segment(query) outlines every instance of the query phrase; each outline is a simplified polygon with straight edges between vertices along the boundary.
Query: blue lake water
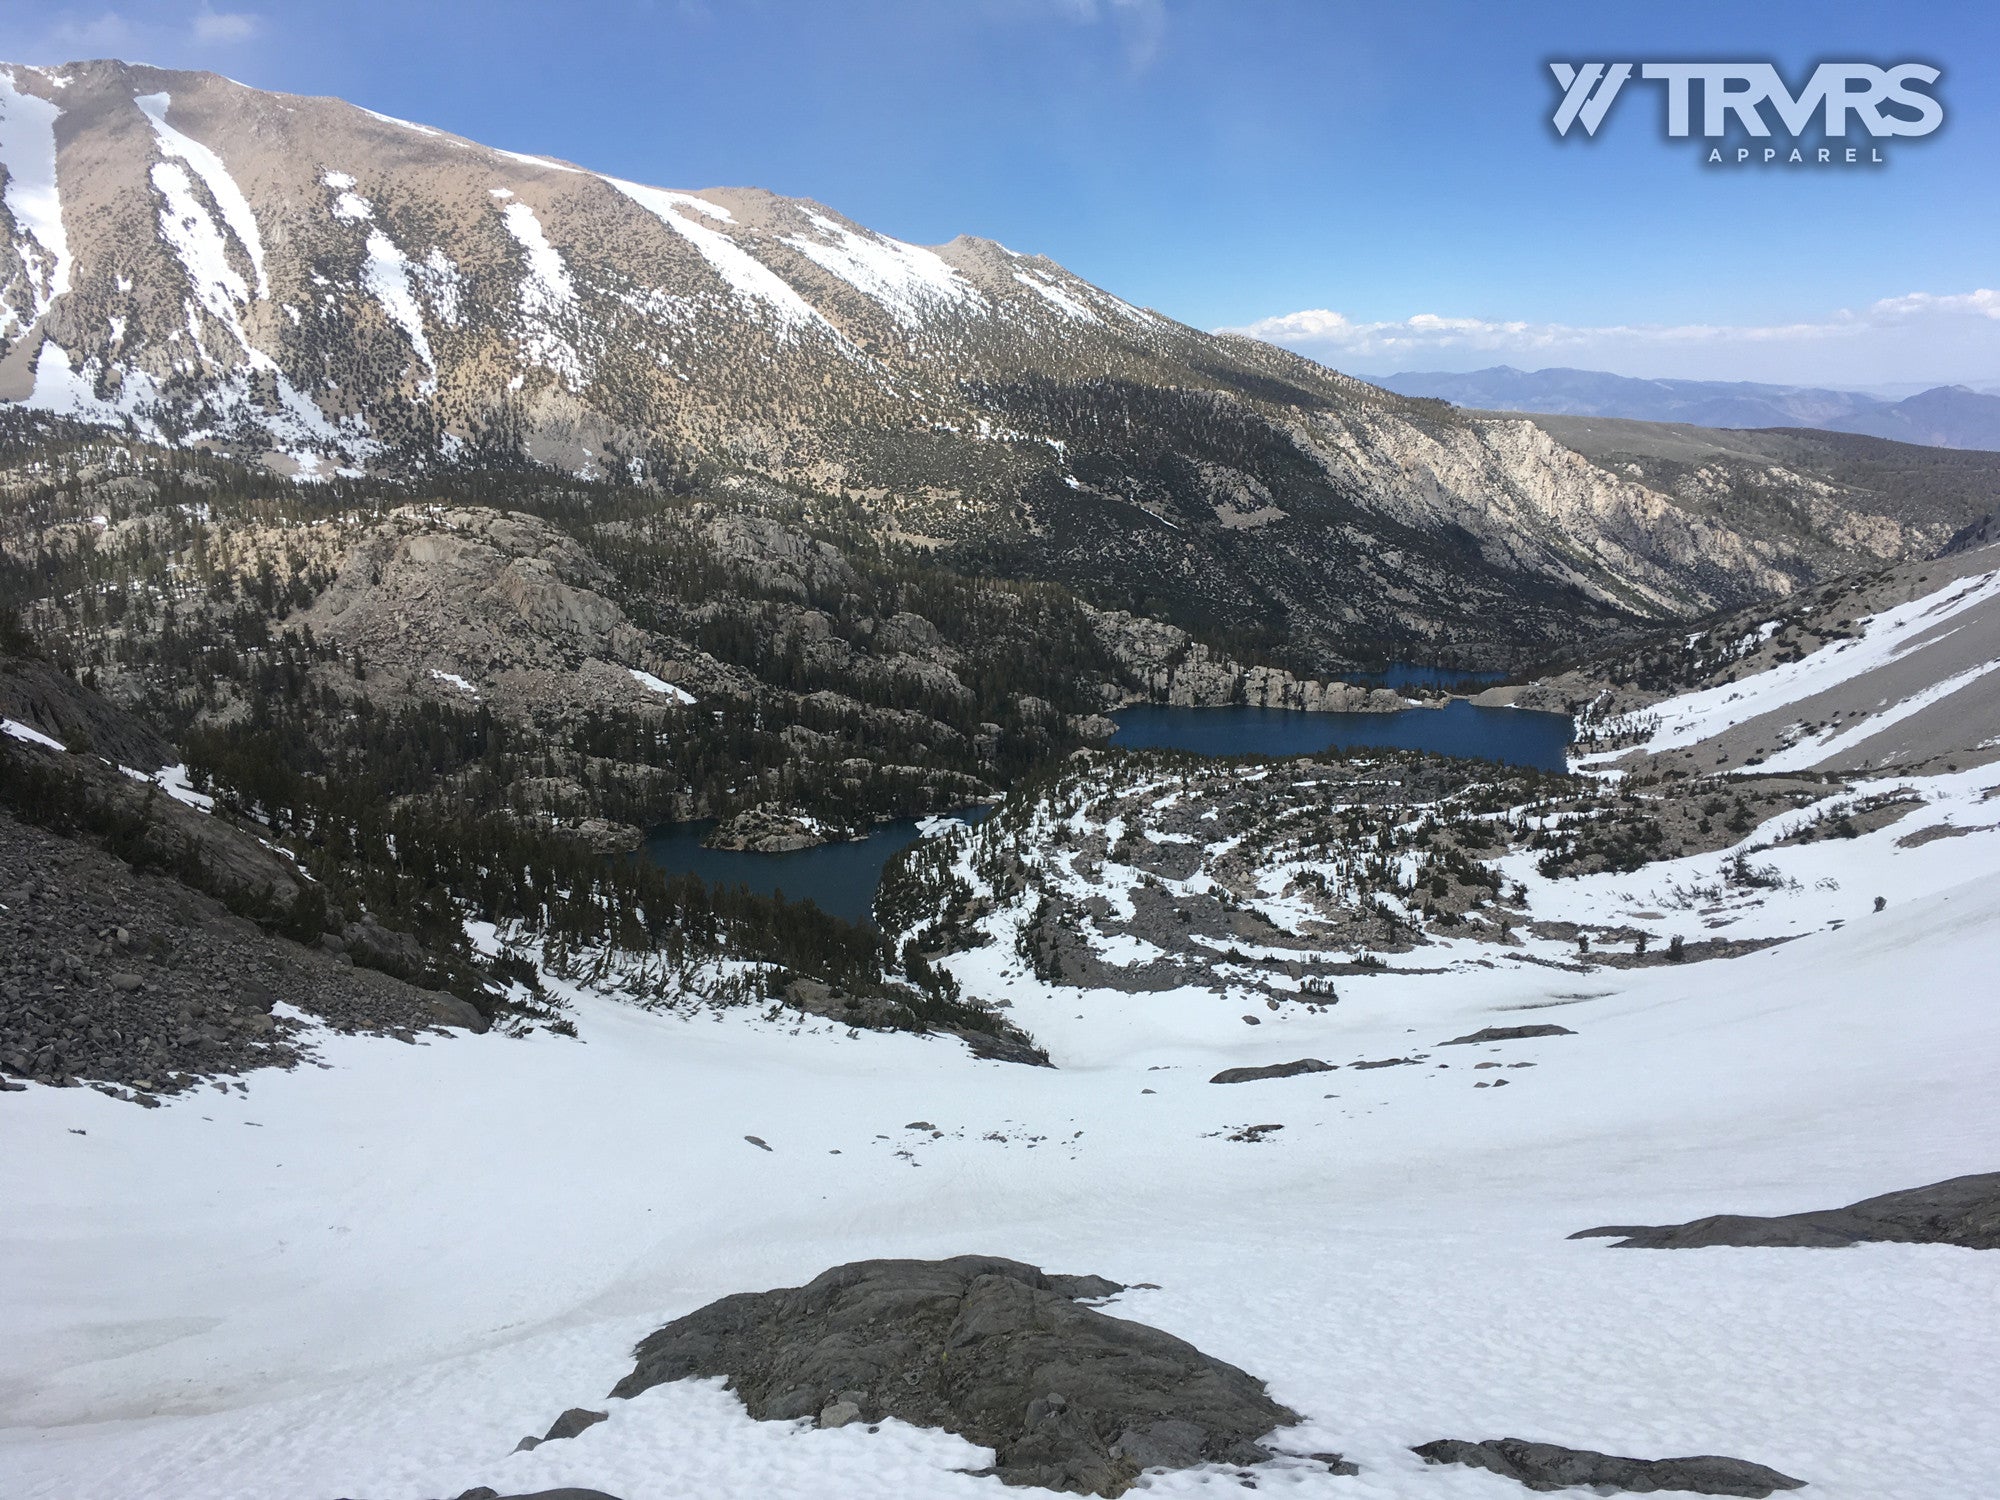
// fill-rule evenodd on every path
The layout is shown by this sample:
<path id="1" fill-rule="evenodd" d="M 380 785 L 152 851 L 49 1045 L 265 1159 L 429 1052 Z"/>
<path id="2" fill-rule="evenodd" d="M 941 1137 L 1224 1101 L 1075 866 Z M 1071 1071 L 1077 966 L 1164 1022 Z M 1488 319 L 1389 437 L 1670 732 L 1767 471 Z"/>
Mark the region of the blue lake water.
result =
<path id="1" fill-rule="evenodd" d="M 1503 708 L 1484 708 L 1456 699 L 1441 708 L 1410 709 L 1387 714 L 1317 713 L 1247 707 L 1193 708 L 1142 706 L 1117 711 L 1113 748 L 1169 748 L 1211 756 L 1308 754 L 1336 747 L 1410 749 L 1561 771 L 1573 727 L 1568 716 Z M 812 901 L 828 913 L 867 926 L 885 863 L 921 837 L 918 820 L 904 819 L 879 825 L 865 838 L 784 853 L 713 850 L 701 846 L 714 824 L 709 820 L 663 826 L 647 836 L 643 855 L 670 872 L 696 875 L 714 886 L 742 886 L 761 894 Z M 974 807 L 954 815 L 975 822 L 986 810 Z"/>
<path id="2" fill-rule="evenodd" d="M 1167 748 L 1214 756 L 1241 755 L 1275 756 L 1305 754 L 1336 748 L 1402 748 L 1557 771 L 1566 769 L 1565 749 L 1572 736 L 1572 722 L 1567 715 L 1502 708 L 1484 708 L 1457 699 L 1440 708 L 1418 708 L 1389 713 L 1314 713 L 1242 706 L 1195 708 L 1137 706 L 1110 715 L 1119 726 L 1111 741 L 1113 748 Z"/>
<path id="3" fill-rule="evenodd" d="M 643 853 L 668 872 L 692 874 L 715 886 L 742 886 L 762 895 L 780 894 L 793 901 L 811 900 L 827 913 L 870 926 L 874 899 L 886 862 L 921 836 L 918 820 L 901 819 L 879 825 L 864 838 L 782 853 L 704 849 L 701 842 L 715 826 L 712 820 L 666 825 L 648 834 Z"/>

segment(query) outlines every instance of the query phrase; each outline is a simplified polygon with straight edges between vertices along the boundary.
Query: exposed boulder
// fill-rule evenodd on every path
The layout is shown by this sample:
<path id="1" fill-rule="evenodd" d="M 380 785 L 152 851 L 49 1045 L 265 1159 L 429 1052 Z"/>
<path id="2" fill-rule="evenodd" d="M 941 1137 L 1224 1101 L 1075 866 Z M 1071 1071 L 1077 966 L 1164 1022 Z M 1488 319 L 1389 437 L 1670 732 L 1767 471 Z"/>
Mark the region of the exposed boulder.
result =
<path id="1" fill-rule="evenodd" d="M 1205 1462 L 1256 1463 L 1273 1456 L 1258 1440 L 1299 1417 L 1269 1397 L 1260 1380 L 1163 1332 L 1098 1312 L 1078 1299 L 1110 1295 L 1123 1288 L 1102 1278 L 1050 1276 L 1030 1265 L 995 1257 L 963 1256 L 940 1261 L 874 1260 L 834 1268 L 803 1287 L 729 1296 L 661 1328 L 638 1345 L 636 1367 L 611 1393 L 625 1399 L 667 1381 L 724 1375 L 754 1417 L 766 1420 L 821 1419 L 846 1404 L 869 1423 L 891 1418 L 954 1432 L 997 1453 L 993 1473 L 1007 1483 L 1110 1496 L 1122 1493 L 1147 1466 L 1183 1467 Z"/>
<path id="2" fill-rule="evenodd" d="M 1214 1075 L 1209 1081 L 1215 1084 L 1228 1084 L 1288 1077 L 1335 1070 L 1336 1066 L 1315 1058 L 1302 1058 L 1290 1062 L 1259 1067 L 1240 1067 L 1225 1069 Z"/>
<path id="3" fill-rule="evenodd" d="M 1616 1248 L 1773 1247 L 1842 1247 L 1864 1242 L 1937 1243 L 1980 1249 L 2000 1249 L 2000 1172 L 1962 1176 L 1915 1189 L 1893 1192 L 1836 1209 L 1775 1216 L 1715 1215 L 1672 1226 L 1607 1226 L 1581 1231 L 1568 1238 L 1620 1237 Z"/>
<path id="4" fill-rule="evenodd" d="M 1482 1441 L 1438 1440 L 1412 1449 L 1429 1464 L 1459 1464 L 1488 1470 L 1540 1492 L 1574 1488 L 1641 1493 L 1672 1491 L 1760 1500 L 1775 1491 L 1800 1489 L 1806 1483 L 1754 1462 L 1727 1457 L 1701 1456 L 1652 1460 L 1635 1459 L 1512 1438 Z"/>
<path id="5" fill-rule="evenodd" d="M 609 1413 L 581 1408 L 570 1408 L 560 1415 L 541 1438 L 526 1436 L 516 1445 L 515 1452 L 530 1451 L 544 1443 L 572 1439 L 592 1426 L 608 1420 Z"/>
<path id="6" fill-rule="evenodd" d="M 1564 1035 L 1576 1035 L 1571 1029 L 1555 1024 L 1532 1024 L 1507 1027 L 1490 1027 L 1453 1039 L 1438 1045 L 1466 1045 Z"/>

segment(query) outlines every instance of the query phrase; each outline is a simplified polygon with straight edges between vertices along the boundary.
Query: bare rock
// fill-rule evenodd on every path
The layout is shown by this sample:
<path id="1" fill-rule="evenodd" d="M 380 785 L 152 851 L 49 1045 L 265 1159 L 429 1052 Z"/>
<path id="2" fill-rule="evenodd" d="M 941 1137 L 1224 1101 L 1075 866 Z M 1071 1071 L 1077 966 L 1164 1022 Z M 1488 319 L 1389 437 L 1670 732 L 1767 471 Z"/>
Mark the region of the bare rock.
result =
<path id="1" fill-rule="evenodd" d="M 1570 1029 L 1560 1025 L 1544 1023 L 1506 1027 L 1490 1027 L 1453 1039 L 1438 1045 L 1465 1045 L 1577 1034 Z"/>
<path id="2" fill-rule="evenodd" d="M 1439 1440 L 1412 1449 L 1429 1464 L 1459 1464 L 1488 1470 L 1540 1492 L 1572 1488 L 1593 1488 L 1599 1493 L 1676 1491 L 1761 1500 L 1776 1490 L 1799 1490 L 1806 1483 L 1754 1462 L 1727 1457 L 1703 1456 L 1650 1460 L 1627 1458 L 1512 1438 L 1481 1441 Z"/>
<path id="3" fill-rule="evenodd" d="M 1335 1070 L 1336 1066 L 1314 1058 L 1303 1058 L 1289 1062 L 1258 1067 L 1240 1067 L 1225 1069 L 1214 1075 L 1209 1081 L 1215 1084 L 1229 1084 L 1295 1076 Z"/>
<path id="4" fill-rule="evenodd" d="M 570 1408 L 562 1413 L 553 1423 L 543 1438 L 544 1442 L 571 1439 L 592 1426 L 608 1420 L 608 1412 L 579 1408 Z"/>
<path id="5" fill-rule="evenodd" d="M 1931 1243 L 2000 1250 L 2000 1172 L 1968 1175 L 1860 1201 L 1842 1208 L 1777 1216 L 1715 1215 L 1672 1226 L 1607 1226 L 1581 1231 L 1568 1238 L 1620 1237 L 1616 1248 L 1773 1247 L 1843 1247 L 1864 1242 Z"/>
<path id="6" fill-rule="evenodd" d="M 1256 1463 L 1272 1457 L 1259 1439 L 1298 1416 L 1269 1397 L 1261 1381 L 1161 1331 L 1100 1313 L 1077 1299 L 1120 1289 L 1101 1278 L 1059 1278 L 1010 1259 L 966 1256 L 940 1261 L 876 1260 L 834 1268 L 803 1287 L 729 1296 L 660 1329 L 638 1345 L 636 1367 L 611 1393 L 625 1399 L 666 1381 L 724 1375 L 754 1417 L 768 1420 L 843 1417 L 846 1404 L 871 1423 L 888 1417 L 955 1432 L 996 1452 L 995 1474 L 1006 1483 L 1112 1496 L 1124 1492 L 1147 1466 L 1183 1467 L 1206 1462 Z"/>

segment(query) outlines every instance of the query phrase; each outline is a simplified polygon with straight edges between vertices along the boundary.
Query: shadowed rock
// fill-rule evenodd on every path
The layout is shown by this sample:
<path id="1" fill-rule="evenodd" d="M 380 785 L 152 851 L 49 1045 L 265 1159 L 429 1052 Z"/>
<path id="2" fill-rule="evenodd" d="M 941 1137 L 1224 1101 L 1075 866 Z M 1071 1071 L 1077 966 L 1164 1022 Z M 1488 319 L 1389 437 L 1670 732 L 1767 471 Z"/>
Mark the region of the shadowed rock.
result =
<path id="1" fill-rule="evenodd" d="M 1710 1246 L 1769 1247 L 1840 1247 L 1865 1242 L 1934 1243 L 1981 1249 L 2000 1249 L 2000 1172 L 1958 1177 L 1919 1188 L 1885 1194 L 1836 1209 L 1777 1216 L 1715 1215 L 1672 1226 L 1607 1226 L 1581 1231 L 1568 1238 L 1621 1237 L 1616 1248 L 1690 1248 Z"/>
<path id="2" fill-rule="evenodd" d="M 592 1426 L 608 1420 L 608 1413 L 580 1408 L 569 1408 L 558 1417 L 544 1436 L 538 1439 L 532 1436 L 525 1437 L 516 1445 L 515 1452 L 529 1451 L 547 1442 L 571 1439 Z"/>
<path id="3" fill-rule="evenodd" d="M 1222 1070 L 1211 1078 L 1210 1083 L 1228 1084 L 1288 1077 L 1335 1070 L 1336 1066 L 1314 1058 L 1303 1058 L 1289 1062 L 1258 1067 L 1239 1067 Z"/>
<path id="4" fill-rule="evenodd" d="M 1475 1442 L 1441 1439 L 1412 1449 L 1429 1464 L 1457 1464 L 1489 1470 L 1539 1492 L 1576 1488 L 1643 1493 L 1676 1491 L 1759 1500 L 1775 1491 L 1800 1489 L 1806 1483 L 1759 1464 L 1727 1457 L 1703 1456 L 1649 1460 L 1622 1457 L 1511 1438 Z"/>
<path id="5" fill-rule="evenodd" d="M 995 1474 L 1006 1483 L 1109 1496 L 1120 1494 L 1149 1466 L 1184 1467 L 1206 1462 L 1258 1463 L 1273 1456 L 1257 1440 L 1299 1417 L 1269 1397 L 1260 1380 L 1163 1332 L 1097 1312 L 1075 1299 L 1123 1290 L 1102 1278 L 1049 1276 L 1029 1265 L 994 1257 L 964 1256 L 941 1261 L 875 1260 L 834 1268 L 803 1287 L 729 1296 L 660 1329 L 639 1344 L 635 1369 L 611 1393 L 625 1399 L 668 1380 L 723 1376 L 757 1419 L 797 1421 L 852 1404 L 867 1423 L 890 1418 L 955 1432 L 996 1452 Z"/>
<path id="6" fill-rule="evenodd" d="M 1576 1034 L 1573 1030 L 1560 1025 L 1544 1023 L 1506 1027 L 1488 1027 L 1476 1032 L 1452 1039 L 1438 1045 L 1465 1045 Z"/>

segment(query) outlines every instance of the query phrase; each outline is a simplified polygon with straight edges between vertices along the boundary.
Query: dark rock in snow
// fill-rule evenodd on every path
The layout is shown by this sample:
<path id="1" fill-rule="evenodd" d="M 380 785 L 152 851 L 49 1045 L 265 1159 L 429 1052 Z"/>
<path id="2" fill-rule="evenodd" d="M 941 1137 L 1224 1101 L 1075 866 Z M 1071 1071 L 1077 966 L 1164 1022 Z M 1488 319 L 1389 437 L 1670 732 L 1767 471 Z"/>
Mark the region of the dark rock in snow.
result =
<path id="1" fill-rule="evenodd" d="M 1541 1492 L 1577 1487 L 1640 1493 L 1677 1491 L 1760 1500 L 1775 1491 L 1799 1489 L 1806 1483 L 1759 1464 L 1734 1458 L 1707 1456 L 1647 1460 L 1622 1457 L 1511 1438 L 1475 1442 L 1441 1439 L 1412 1449 L 1429 1464 L 1458 1464 L 1485 1469 Z"/>
<path id="2" fill-rule="evenodd" d="M 1339 1476 L 1351 1476 L 1360 1473 L 1360 1468 L 1356 1463 L 1346 1460 L 1342 1454 L 1337 1452 L 1322 1452 L 1303 1455 L 1321 1463 L 1333 1474 Z"/>
<path id="3" fill-rule="evenodd" d="M 955 1432 L 996 1452 L 995 1474 L 1007 1483 L 1110 1496 L 1120 1494 L 1149 1466 L 1183 1467 L 1202 1462 L 1257 1463 L 1273 1456 L 1257 1440 L 1298 1416 L 1269 1397 L 1260 1380 L 1163 1332 L 1101 1313 L 1075 1300 L 1122 1289 L 1098 1277 L 1050 1277 L 1034 1267 L 998 1257 L 964 1256 L 941 1261 L 876 1260 L 834 1268 L 803 1287 L 729 1296 L 660 1329 L 638 1345 L 635 1369 L 611 1393 L 625 1399 L 666 1381 L 724 1375 L 754 1417 L 771 1421 L 820 1416 L 850 1401 L 871 1424 L 889 1417 Z"/>
<path id="4" fill-rule="evenodd" d="M 501 1495 L 489 1487 L 482 1486 L 461 1493 L 455 1500 L 619 1500 L 614 1496 L 592 1489 L 567 1487 L 525 1494 Z"/>
<path id="5" fill-rule="evenodd" d="M 1271 1133 L 1285 1129 L 1282 1123 L 1267 1123 L 1245 1126 L 1227 1135 L 1226 1139 L 1237 1142 L 1258 1143 L 1264 1141 Z"/>
<path id="6" fill-rule="evenodd" d="M 531 1451 L 547 1442 L 571 1439 L 590 1427 L 608 1419 L 608 1413 L 572 1407 L 561 1414 L 542 1438 L 526 1436 L 519 1441 L 513 1451 L 517 1453 Z"/>
<path id="7" fill-rule="evenodd" d="M 561 1414 L 543 1437 L 544 1442 L 573 1438 L 590 1427 L 609 1419 L 607 1412 L 579 1408 L 570 1408 Z"/>
<path id="8" fill-rule="evenodd" d="M 1568 1238 L 1621 1237 L 1617 1248 L 1688 1248 L 1712 1246 L 1767 1247 L 1841 1247 L 1864 1242 L 1935 1243 L 1982 1249 L 2000 1249 L 2000 1172 L 1962 1176 L 1915 1189 L 1889 1193 L 1840 1208 L 1777 1216 L 1715 1215 L 1674 1226 L 1607 1226 L 1578 1232 Z"/>
<path id="9" fill-rule="evenodd" d="M 1030 1042 L 1013 1037 L 968 1029 L 957 1029 L 953 1033 L 966 1043 L 969 1050 L 975 1058 L 1040 1067 L 1054 1067 L 1046 1051 Z"/>
<path id="10" fill-rule="evenodd" d="M 1509 1027 L 1489 1027 L 1473 1033 L 1452 1039 L 1438 1045 L 1465 1045 L 1563 1035 L 1575 1035 L 1574 1030 L 1555 1024 L 1533 1024 Z"/>
<path id="11" fill-rule="evenodd" d="M 1366 1070 L 1405 1065 L 1415 1065 L 1418 1059 L 1398 1057 L 1386 1059 L 1355 1062 L 1349 1065 L 1353 1070 Z"/>
<path id="12" fill-rule="evenodd" d="M 1302 1058 L 1291 1062 L 1258 1067 L 1239 1067 L 1222 1070 L 1209 1080 L 1215 1084 L 1229 1084 L 1267 1079 L 1282 1078 L 1334 1070 L 1336 1066 L 1314 1058 Z"/>

